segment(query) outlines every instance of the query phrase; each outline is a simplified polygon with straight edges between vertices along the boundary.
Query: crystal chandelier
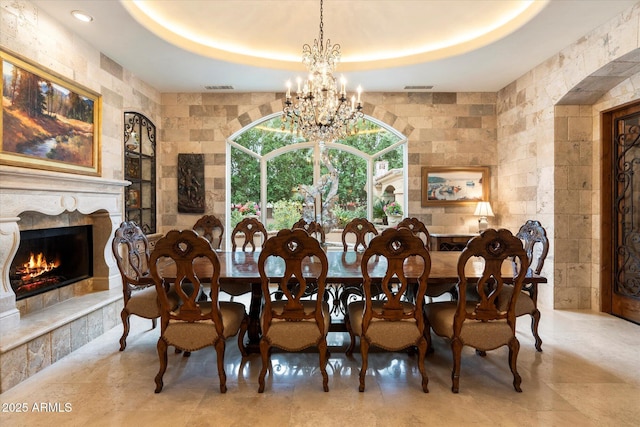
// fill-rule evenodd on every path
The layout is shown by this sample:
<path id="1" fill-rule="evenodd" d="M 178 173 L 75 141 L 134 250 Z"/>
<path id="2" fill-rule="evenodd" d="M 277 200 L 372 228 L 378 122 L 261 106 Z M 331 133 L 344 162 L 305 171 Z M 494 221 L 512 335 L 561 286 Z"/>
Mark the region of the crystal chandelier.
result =
<path id="1" fill-rule="evenodd" d="M 302 60 L 309 72 L 308 78 L 304 83 L 298 77 L 297 86 L 297 93 L 294 101 L 291 95 L 291 83 L 287 82 L 287 90 L 284 104 L 282 130 L 287 129 L 310 141 L 331 142 L 357 133 L 357 121 L 364 116 L 362 112 L 361 93 L 361 86 L 357 90 L 357 97 L 353 96 L 348 100 L 346 90 L 346 80 L 342 77 L 339 92 L 336 79 L 333 75 L 336 66 L 340 59 L 340 44 L 332 44 L 328 38 L 324 45 L 323 36 L 323 1 L 320 0 L 320 29 L 319 39 L 315 39 L 313 45 L 304 44 Z"/>

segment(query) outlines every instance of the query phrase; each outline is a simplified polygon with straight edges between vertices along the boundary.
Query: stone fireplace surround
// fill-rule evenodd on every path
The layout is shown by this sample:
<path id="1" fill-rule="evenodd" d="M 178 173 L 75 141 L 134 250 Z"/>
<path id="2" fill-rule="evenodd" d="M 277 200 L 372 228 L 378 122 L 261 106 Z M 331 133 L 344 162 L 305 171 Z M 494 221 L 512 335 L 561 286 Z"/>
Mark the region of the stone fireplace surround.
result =
<path id="1" fill-rule="evenodd" d="M 0 392 L 4 391 L 60 359 L 115 326 L 122 306 L 122 284 L 116 264 L 111 252 L 111 237 L 122 220 L 122 196 L 126 181 L 21 168 L 1 165 L 0 171 Z M 26 304 L 17 304 L 9 279 L 9 270 L 20 241 L 20 230 L 29 227 L 19 221 L 34 215 L 44 217 L 51 227 L 70 225 L 65 222 L 69 215 L 80 217 L 93 226 L 93 277 L 71 287 L 66 291 L 58 290 L 47 297 L 47 293 L 32 302 L 27 311 L 28 299 Z"/>

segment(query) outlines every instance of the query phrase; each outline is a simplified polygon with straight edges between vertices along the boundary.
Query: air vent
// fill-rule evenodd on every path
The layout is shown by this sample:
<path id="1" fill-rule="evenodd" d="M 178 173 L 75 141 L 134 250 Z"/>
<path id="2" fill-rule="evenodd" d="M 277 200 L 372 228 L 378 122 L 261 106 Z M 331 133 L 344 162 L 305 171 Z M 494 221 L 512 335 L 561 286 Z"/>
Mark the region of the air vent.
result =
<path id="1" fill-rule="evenodd" d="M 205 88 L 207 90 L 232 90 L 234 89 L 233 86 L 229 85 L 206 85 Z"/>
<path id="2" fill-rule="evenodd" d="M 405 86 L 404 89 L 407 90 L 428 90 L 433 89 L 434 86 L 432 85 L 419 85 L 415 86 Z"/>

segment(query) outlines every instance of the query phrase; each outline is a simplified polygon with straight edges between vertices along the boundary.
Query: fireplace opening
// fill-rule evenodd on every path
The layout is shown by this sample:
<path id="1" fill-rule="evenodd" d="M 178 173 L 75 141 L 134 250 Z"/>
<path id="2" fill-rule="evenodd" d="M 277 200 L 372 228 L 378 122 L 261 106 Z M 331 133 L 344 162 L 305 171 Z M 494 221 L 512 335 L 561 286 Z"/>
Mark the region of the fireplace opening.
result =
<path id="1" fill-rule="evenodd" d="M 92 225 L 79 226 L 20 231 L 20 245 L 11 265 L 9 274 L 10 282 L 16 296 L 16 301 L 77 282 L 93 276 Z"/>

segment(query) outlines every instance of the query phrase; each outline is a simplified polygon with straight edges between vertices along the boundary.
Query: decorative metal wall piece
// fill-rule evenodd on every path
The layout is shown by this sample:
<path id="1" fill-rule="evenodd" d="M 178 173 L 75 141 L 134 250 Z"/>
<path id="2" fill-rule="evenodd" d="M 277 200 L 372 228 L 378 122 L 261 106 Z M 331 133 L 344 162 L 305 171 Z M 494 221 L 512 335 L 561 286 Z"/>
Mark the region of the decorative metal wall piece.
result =
<path id="1" fill-rule="evenodd" d="M 178 212 L 185 213 L 205 213 L 205 194 L 204 171 L 204 154 L 178 154 Z"/>
<path id="2" fill-rule="evenodd" d="M 616 124 L 616 160 L 614 173 L 615 197 L 615 210 L 617 218 L 614 225 L 617 239 L 616 256 L 617 254 L 615 282 L 615 292 L 621 295 L 640 299 L 640 115 L 634 115 L 619 119 Z"/>

